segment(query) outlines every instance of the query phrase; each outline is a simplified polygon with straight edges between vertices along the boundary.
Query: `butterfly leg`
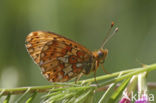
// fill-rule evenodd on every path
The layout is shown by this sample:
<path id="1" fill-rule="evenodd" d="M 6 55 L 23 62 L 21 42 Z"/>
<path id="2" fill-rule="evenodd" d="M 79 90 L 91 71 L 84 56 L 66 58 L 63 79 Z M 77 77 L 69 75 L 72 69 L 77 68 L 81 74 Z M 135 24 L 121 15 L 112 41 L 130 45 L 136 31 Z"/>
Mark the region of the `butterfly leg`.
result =
<path id="1" fill-rule="evenodd" d="M 96 71 L 94 71 L 94 79 L 97 87 L 99 87 L 99 85 L 96 79 Z"/>
<path id="2" fill-rule="evenodd" d="M 78 81 L 83 74 L 84 73 L 80 73 L 75 79 L 75 83 L 76 85 Z"/>
<path id="3" fill-rule="evenodd" d="M 106 71 L 103 64 L 101 64 L 102 70 L 103 68 L 104 73 L 109 74 L 110 74 L 110 73 Z"/>
<path id="4" fill-rule="evenodd" d="M 96 83 L 97 85 L 98 83 L 96 79 L 96 71 L 94 71 L 94 79 Z"/>

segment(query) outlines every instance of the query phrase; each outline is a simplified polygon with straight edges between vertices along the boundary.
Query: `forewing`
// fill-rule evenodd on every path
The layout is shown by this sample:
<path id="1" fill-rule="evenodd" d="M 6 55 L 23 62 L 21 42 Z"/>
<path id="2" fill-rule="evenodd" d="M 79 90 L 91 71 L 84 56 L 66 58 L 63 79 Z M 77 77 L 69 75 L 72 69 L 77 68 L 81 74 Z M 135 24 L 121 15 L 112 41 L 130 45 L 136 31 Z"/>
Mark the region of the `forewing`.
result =
<path id="1" fill-rule="evenodd" d="M 52 35 L 56 35 L 57 37 L 52 40 L 51 40 L 44 45 L 41 51 L 40 56 L 40 62 L 39 64 L 41 68 L 42 72 L 42 73 L 49 81 L 54 82 L 64 82 L 69 80 L 79 75 L 80 73 L 85 72 L 86 69 L 84 69 L 87 63 L 92 63 L 91 58 L 92 60 L 92 53 L 84 47 L 79 44 L 64 37 L 57 35 L 53 33 L 49 33 Z"/>
<path id="2" fill-rule="evenodd" d="M 43 47 L 47 42 L 53 40 L 56 36 L 57 35 L 52 35 L 46 32 L 40 31 L 35 31 L 37 32 L 32 32 L 29 34 L 28 35 L 26 38 L 26 45 L 27 51 L 28 51 L 30 55 L 33 59 L 35 62 L 36 63 L 38 64 L 40 61 L 40 54 Z"/>

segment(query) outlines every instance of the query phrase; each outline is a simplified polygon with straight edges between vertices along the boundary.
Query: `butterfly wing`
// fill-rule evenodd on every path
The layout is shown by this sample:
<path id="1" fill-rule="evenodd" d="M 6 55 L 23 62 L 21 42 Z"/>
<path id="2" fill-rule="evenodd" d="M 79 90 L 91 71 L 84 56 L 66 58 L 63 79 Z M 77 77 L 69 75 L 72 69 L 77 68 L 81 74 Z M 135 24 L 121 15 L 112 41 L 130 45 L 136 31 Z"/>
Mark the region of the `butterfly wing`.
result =
<path id="1" fill-rule="evenodd" d="M 31 32 L 26 38 L 26 46 L 27 50 L 29 53 L 31 57 L 32 57 L 36 64 L 37 62 L 37 65 L 40 61 L 40 54 L 43 47 L 47 42 L 53 40 L 53 38 L 57 37 L 54 35 L 52 35 L 46 32 L 41 31 L 37 31 L 35 32 Z"/>
<path id="2" fill-rule="evenodd" d="M 31 51 L 30 55 L 34 58 L 35 56 L 33 55 L 38 54 L 37 59 L 36 58 L 34 59 L 37 64 L 41 67 L 42 73 L 49 81 L 56 82 L 62 82 L 67 81 L 73 78 L 78 76 L 81 73 L 88 74 L 91 70 L 91 68 L 93 68 L 94 60 L 91 52 L 87 49 L 81 45 L 75 42 L 57 34 L 49 32 L 39 32 L 40 34 L 40 39 L 39 39 L 35 41 L 39 41 L 39 43 L 31 42 L 32 45 L 34 43 L 38 46 L 33 46 L 34 50 L 33 54 Z M 42 43 L 42 39 L 44 38 L 44 40 Z M 43 44 L 39 46 L 38 44 Z M 30 52 L 29 48 L 28 51 L 29 52 Z M 37 48 L 42 47 L 39 49 Z"/>

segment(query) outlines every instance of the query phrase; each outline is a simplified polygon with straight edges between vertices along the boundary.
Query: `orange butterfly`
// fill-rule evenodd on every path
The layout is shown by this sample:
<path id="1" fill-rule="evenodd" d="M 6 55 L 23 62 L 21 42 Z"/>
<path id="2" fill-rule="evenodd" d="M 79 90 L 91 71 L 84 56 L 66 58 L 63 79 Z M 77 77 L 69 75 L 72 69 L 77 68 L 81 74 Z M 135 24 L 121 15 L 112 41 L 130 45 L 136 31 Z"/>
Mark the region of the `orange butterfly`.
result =
<path id="1" fill-rule="evenodd" d="M 103 45 L 99 50 L 91 52 L 83 46 L 73 41 L 62 36 L 51 32 L 47 32 L 41 31 L 31 32 L 26 38 L 26 46 L 27 50 L 37 65 L 38 64 L 41 68 L 42 74 L 51 82 L 64 82 L 76 77 L 78 80 L 82 74 L 90 74 L 88 73 L 93 72 L 95 73 L 99 65 L 99 64 L 103 64 L 104 61 L 108 52 L 108 50 L 103 48 L 105 44 L 111 36 L 113 36 L 118 29 L 117 27 L 112 34 L 107 36 L 104 41 Z M 111 29 L 113 27 L 114 23 L 112 23 L 111 25 Z"/>

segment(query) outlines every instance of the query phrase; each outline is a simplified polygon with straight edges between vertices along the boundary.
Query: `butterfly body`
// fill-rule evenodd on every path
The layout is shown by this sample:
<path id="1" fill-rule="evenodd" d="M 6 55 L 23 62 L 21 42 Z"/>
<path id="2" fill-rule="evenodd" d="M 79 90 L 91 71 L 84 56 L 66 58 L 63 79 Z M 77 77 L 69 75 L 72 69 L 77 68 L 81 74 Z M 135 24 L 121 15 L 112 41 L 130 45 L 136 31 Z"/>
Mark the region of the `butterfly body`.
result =
<path id="1" fill-rule="evenodd" d="M 49 32 L 37 31 L 29 34 L 26 39 L 26 46 L 27 50 L 35 62 L 37 64 L 40 66 L 42 73 L 47 79 L 48 81 L 55 82 L 64 82 L 69 80 L 75 77 L 78 77 L 81 73 L 84 74 L 88 74 L 91 72 L 95 72 L 100 64 L 102 64 L 105 59 L 108 52 L 108 50 L 102 49 L 92 52 L 87 49 L 83 46 L 69 39 L 57 34 Z"/>

